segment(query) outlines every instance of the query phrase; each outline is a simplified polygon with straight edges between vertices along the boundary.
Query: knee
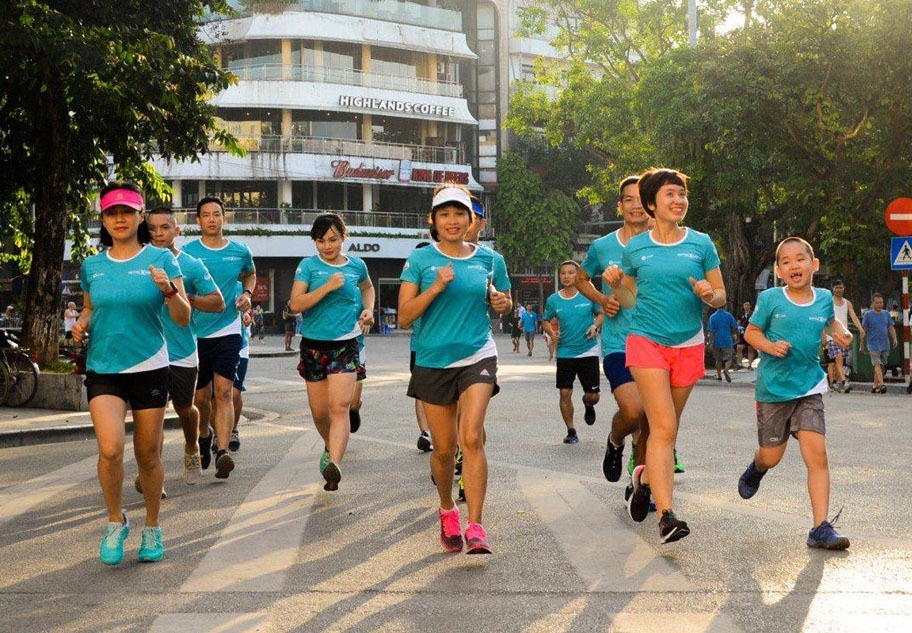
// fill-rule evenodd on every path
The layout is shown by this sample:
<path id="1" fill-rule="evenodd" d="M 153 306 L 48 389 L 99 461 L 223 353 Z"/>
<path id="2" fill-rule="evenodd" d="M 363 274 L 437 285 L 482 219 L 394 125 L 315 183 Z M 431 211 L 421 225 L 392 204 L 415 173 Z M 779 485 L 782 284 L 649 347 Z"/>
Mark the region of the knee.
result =
<path id="1" fill-rule="evenodd" d="M 124 449 L 123 445 L 112 443 L 112 444 L 99 445 L 99 459 L 110 464 L 117 464 L 123 462 Z"/>
<path id="2" fill-rule="evenodd" d="M 597 404 L 600 400 L 600 394 L 597 392 L 590 392 L 586 394 L 584 398 L 587 403 L 591 405 Z"/>
<path id="3" fill-rule="evenodd" d="M 460 445 L 464 453 L 472 453 L 482 451 L 484 447 L 484 436 L 483 431 L 480 429 L 467 429 L 461 434 L 460 441 Z"/>
<path id="4" fill-rule="evenodd" d="M 559 400 L 562 405 L 572 404 L 572 390 L 566 389 L 560 389 L 559 394 Z"/>
<path id="5" fill-rule="evenodd" d="M 145 471 L 154 469 L 161 462 L 159 450 L 157 446 L 151 447 L 137 448 L 135 451 L 135 455 L 138 468 Z"/>

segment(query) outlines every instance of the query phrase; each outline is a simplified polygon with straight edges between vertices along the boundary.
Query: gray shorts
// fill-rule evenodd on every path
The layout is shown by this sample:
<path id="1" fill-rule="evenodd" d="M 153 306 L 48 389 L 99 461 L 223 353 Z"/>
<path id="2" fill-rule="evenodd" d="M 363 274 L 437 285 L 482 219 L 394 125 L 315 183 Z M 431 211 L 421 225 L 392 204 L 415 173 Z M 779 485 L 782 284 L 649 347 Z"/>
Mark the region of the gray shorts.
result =
<path id="1" fill-rule="evenodd" d="M 872 365 L 882 365 L 886 366 L 888 362 L 888 358 L 890 350 L 886 350 L 880 351 L 869 350 L 869 355 L 871 359 Z"/>
<path id="2" fill-rule="evenodd" d="M 467 366 L 441 369 L 424 367 L 416 365 L 413 370 L 407 391 L 408 396 L 430 404 L 443 406 L 456 403 L 463 392 L 472 385 L 477 383 L 492 384 L 494 388 L 493 395 L 497 395 L 500 390 L 496 380 L 497 366 L 497 356 L 492 356 Z"/>
<path id="3" fill-rule="evenodd" d="M 712 347 L 712 351 L 715 362 L 719 363 L 730 362 L 733 358 L 733 348 L 724 348 Z"/>
<path id="4" fill-rule="evenodd" d="M 171 365 L 169 366 L 170 376 L 170 387 L 169 392 L 171 400 L 175 406 L 182 408 L 189 408 L 193 403 L 193 399 L 196 388 L 198 367 L 186 367 Z"/>
<path id="5" fill-rule="evenodd" d="M 797 431 L 813 431 L 825 435 L 824 405 L 821 394 L 815 394 L 794 400 L 773 403 L 761 402 L 756 402 L 756 409 L 759 446 L 768 448 L 779 446 L 787 442 L 789 434 L 797 438 Z"/>

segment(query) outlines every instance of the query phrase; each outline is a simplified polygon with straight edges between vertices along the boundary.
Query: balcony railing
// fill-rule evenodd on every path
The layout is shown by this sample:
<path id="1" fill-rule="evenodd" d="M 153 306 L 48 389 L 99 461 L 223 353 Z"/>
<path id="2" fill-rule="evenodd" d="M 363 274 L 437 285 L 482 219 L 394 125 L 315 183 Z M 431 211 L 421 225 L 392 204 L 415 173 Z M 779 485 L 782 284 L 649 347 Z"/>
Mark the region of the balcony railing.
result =
<path id="1" fill-rule="evenodd" d="M 329 210 L 277 208 L 225 208 L 225 214 L 229 227 L 240 225 L 286 225 L 290 228 L 310 226 L 316 217 Z M 427 215 L 420 213 L 396 213 L 361 211 L 344 211 L 338 210 L 334 212 L 342 216 L 348 227 L 366 227 L 392 229 L 427 229 Z M 175 209 L 174 214 L 176 222 L 181 225 L 196 225 L 196 209 Z M 94 217 L 88 221 L 88 229 L 100 229 L 100 218 Z"/>
<path id="2" fill-rule="evenodd" d="M 227 68 L 241 80 L 292 81 L 339 84 L 400 91 L 432 95 L 461 98 L 463 94 L 463 86 L 457 82 L 437 81 L 415 77 L 376 73 L 339 67 L 329 67 L 293 64 L 230 62 Z"/>
<path id="3" fill-rule="evenodd" d="M 391 159 L 444 164 L 465 164 L 463 147 L 411 145 L 382 142 L 370 142 L 346 139 L 321 138 L 292 135 L 263 135 L 256 137 L 238 137 L 238 141 L 243 148 L 249 152 L 294 153 L 304 153 Z M 212 144 L 209 151 L 223 151 L 221 146 Z"/>

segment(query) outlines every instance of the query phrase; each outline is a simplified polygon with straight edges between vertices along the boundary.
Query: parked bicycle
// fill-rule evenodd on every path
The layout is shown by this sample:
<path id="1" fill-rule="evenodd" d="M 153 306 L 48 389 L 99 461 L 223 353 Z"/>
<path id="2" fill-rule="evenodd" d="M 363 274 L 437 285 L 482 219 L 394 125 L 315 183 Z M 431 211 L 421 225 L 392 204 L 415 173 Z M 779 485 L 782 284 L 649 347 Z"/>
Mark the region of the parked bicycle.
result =
<path id="1" fill-rule="evenodd" d="M 34 398 L 38 385 L 39 368 L 29 355 L 27 350 L 20 347 L 17 339 L 13 333 L 7 330 L 0 330 L 0 405 L 15 407 L 21 407 L 26 405 Z"/>

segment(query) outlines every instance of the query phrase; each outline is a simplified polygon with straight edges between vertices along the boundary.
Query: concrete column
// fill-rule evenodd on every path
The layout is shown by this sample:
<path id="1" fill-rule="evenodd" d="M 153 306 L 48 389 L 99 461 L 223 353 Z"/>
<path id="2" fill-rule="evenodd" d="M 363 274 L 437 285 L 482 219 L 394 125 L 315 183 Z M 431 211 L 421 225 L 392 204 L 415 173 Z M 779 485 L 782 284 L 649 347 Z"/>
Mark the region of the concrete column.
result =
<path id="1" fill-rule="evenodd" d="M 207 195 L 206 186 L 206 181 L 201 179 L 198 183 L 198 196 L 200 200 Z"/>
<path id="2" fill-rule="evenodd" d="M 279 205 L 281 206 L 285 204 L 292 205 L 292 181 L 288 180 L 280 180 L 278 183 L 278 197 Z"/>
<path id="3" fill-rule="evenodd" d="M 281 46 L 282 66 L 283 64 L 282 75 L 283 79 L 288 79 L 292 78 L 292 40 L 286 39 L 282 39 Z"/>
<path id="4" fill-rule="evenodd" d="M 172 192 L 171 204 L 173 208 L 178 208 L 182 207 L 182 181 L 178 180 L 175 180 L 171 182 Z"/>
<path id="5" fill-rule="evenodd" d="M 362 207 L 365 212 L 369 212 L 372 211 L 374 203 L 373 190 L 373 186 L 368 183 L 362 183 Z"/>
<path id="6" fill-rule="evenodd" d="M 282 110 L 281 133 L 283 137 L 289 137 L 292 133 L 292 110 L 287 108 L 283 108 Z"/>
<path id="7" fill-rule="evenodd" d="M 368 143 L 373 141 L 372 126 L 372 115 L 368 114 L 362 114 L 361 138 L 363 142 L 368 142 Z"/>

